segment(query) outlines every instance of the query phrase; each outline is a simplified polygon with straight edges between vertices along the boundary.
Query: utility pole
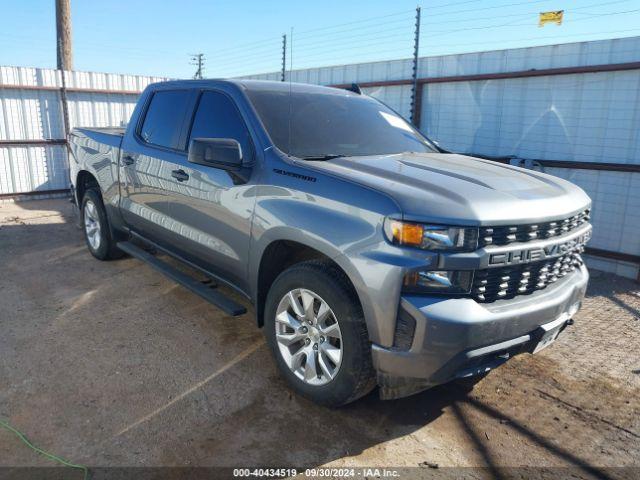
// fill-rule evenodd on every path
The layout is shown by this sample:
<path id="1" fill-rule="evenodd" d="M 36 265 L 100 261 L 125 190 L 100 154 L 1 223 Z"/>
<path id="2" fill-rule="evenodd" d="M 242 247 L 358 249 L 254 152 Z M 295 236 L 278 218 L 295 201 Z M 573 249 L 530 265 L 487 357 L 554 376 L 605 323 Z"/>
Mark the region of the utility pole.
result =
<path id="1" fill-rule="evenodd" d="M 204 71 L 204 62 L 205 58 L 203 53 L 200 53 L 192 55 L 191 60 L 192 60 L 190 64 L 198 67 L 194 75 L 193 79 L 202 79 Z"/>
<path id="2" fill-rule="evenodd" d="M 60 70 L 65 70 L 69 71 L 73 69 L 72 37 L 71 20 L 71 13 L 70 0 L 56 0 L 56 20 L 57 42 L 57 68 Z"/>
<path id="3" fill-rule="evenodd" d="M 285 81 L 286 61 L 286 57 L 287 37 L 285 33 L 282 37 L 282 56 L 281 77 L 281 81 L 283 82 Z"/>
<path id="4" fill-rule="evenodd" d="M 412 73 L 412 84 L 411 107 L 411 123 L 415 126 L 419 128 L 422 90 L 418 85 L 417 79 L 418 69 L 419 46 L 421 15 L 421 9 L 418 5 L 416 9 L 416 21 L 415 26 L 414 49 Z"/>

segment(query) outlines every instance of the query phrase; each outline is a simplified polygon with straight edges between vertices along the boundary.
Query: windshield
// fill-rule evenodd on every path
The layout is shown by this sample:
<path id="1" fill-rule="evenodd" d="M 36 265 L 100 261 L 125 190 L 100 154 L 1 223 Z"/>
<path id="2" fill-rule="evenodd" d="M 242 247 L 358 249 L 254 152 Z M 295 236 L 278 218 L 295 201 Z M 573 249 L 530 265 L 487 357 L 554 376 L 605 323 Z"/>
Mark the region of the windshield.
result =
<path id="1" fill-rule="evenodd" d="M 334 156 L 358 156 L 392 154 L 407 152 L 437 152 L 436 148 L 407 122 L 390 109 L 379 102 L 369 97 L 338 92 L 334 93 L 318 92 L 298 92 L 259 90 L 248 90 L 248 95 L 272 140 L 279 149 L 288 154 L 302 158 L 328 159 Z"/>

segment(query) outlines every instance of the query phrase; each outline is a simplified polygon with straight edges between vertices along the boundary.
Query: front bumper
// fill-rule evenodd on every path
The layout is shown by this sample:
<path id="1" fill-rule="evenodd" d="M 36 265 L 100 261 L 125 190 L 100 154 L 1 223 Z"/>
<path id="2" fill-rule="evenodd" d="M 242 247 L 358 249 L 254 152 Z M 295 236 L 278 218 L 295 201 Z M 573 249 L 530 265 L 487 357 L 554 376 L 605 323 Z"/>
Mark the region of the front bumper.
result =
<path id="1" fill-rule="evenodd" d="M 583 267 L 546 289 L 528 295 L 481 305 L 470 298 L 452 298 L 413 296 L 402 296 L 401 309 L 415 320 L 415 331 L 409 350 L 387 348 L 374 344 L 372 348 L 373 362 L 377 370 L 382 398 L 398 398 L 457 378 L 481 373 L 497 366 L 516 354 L 533 350 L 544 334 L 543 325 L 555 322 L 563 329 L 576 311 L 585 295 L 588 279 L 588 271 Z"/>

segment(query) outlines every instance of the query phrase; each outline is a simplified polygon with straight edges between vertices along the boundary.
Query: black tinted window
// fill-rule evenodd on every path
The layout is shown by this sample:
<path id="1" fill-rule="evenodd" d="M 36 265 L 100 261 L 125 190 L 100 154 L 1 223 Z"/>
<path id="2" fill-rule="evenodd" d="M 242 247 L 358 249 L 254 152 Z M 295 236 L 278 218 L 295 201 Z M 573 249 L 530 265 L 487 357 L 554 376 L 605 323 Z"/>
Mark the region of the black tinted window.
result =
<path id="1" fill-rule="evenodd" d="M 175 148 L 179 147 L 177 143 L 181 128 L 184 120 L 190 94 L 189 90 L 177 90 L 173 91 L 161 91 L 154 93 L 148 108 L 141 130 L 140 135 L 146 142 L 157 145 L 166 147 Z"/>
<path id="2" fill-rule="evenodd" d="M 202 93 L 194 120 L 190 136 L 190 140 L 194 138 L 223 138 L 234 139 L 238 141 L 242 149 L 243 159 L 248 160 L 252 157 L 252 148 L 249 133 L 239 112 L 232 100 L 224 94 L 210 91 Z"/>
<path id="3" fill-rule="evenodd" d="M 296 92 L 261 90 L 249 90 L 248 94 L 272 140 L 280 150 L 298 157 L 310 157 L 329 154 L 354 156 L 392 154 L 406 152 L 435 152 L 435 148 L 416 130 L 407 122 L 383 104 L 369 97 L 336 91 Z"/>

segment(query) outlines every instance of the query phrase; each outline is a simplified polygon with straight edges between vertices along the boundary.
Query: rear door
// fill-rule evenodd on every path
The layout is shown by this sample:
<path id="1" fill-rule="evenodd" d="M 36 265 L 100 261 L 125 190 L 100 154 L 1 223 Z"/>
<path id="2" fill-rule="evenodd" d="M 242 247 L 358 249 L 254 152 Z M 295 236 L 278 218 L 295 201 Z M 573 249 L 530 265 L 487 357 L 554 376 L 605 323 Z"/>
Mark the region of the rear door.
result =
<path id="1" fill-rule="evenodd" d="M 243 291 L 248 292 L 247 277 L 248 254 L 251 229 L 251 221 L 255 199 L 255 188 L 251 188 L 252 178 L 246 184 L 223 169 L 189 163 L 184 155 L 173 160 L 170 170 L 182 174 L 181 178 L 170 178 L 168 186 L 168 209 L 172 222 L 172 227 L 177 235 L 176 246 L 180 255 L 204 268 Z M 184 145 L 185 151 L 191 138 L 218 138 L 235 139 L 240 143 L 243 154 L 243 163 L 252 165 L 255 155 L 254 144 L 245 122 L 233 99 L 226 93 L 216 90 L 203 90 L 199 95 L 190 128 Z"/>
<path id="2" fill-rule="evenodd" d="M 185 157 L 185 152 L 180 147 L 184 141 L 186 133 L 187 118 L 192 110 L 196 94 L 195 89 L 185 89 L 165 90 L 161 89 L 154 92 L 148 97 L 133 135 L 127 135 L 123 141 L 120 162 L 121 210 L 125 221 L 131 229 L 160 243 L 166 243 L 170 237 L 170 232 L 167 190 L 171 182 L 172 169 L 171 165 Z"/>

